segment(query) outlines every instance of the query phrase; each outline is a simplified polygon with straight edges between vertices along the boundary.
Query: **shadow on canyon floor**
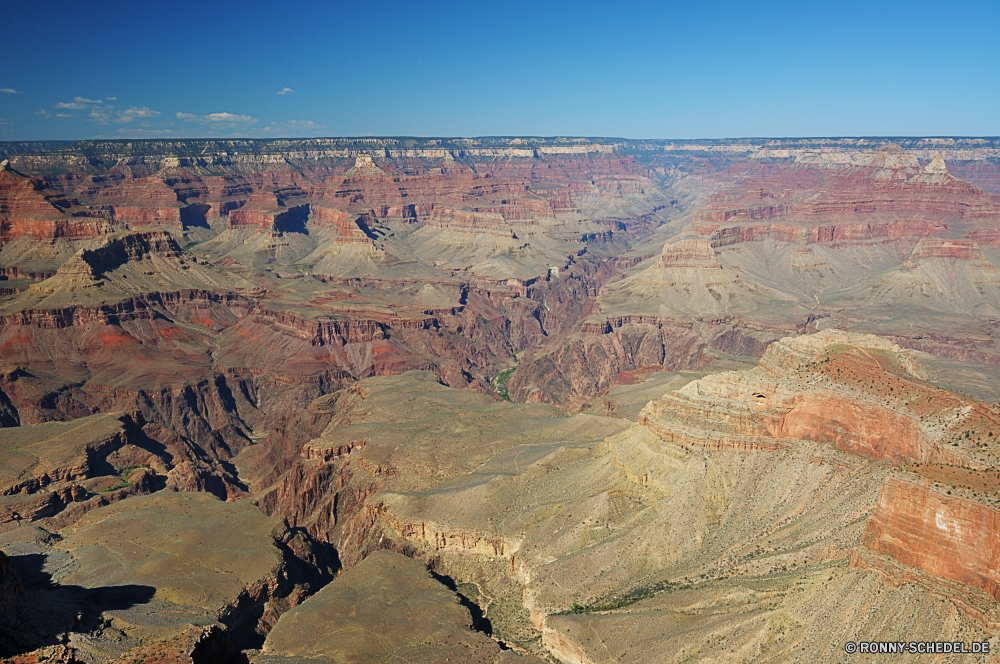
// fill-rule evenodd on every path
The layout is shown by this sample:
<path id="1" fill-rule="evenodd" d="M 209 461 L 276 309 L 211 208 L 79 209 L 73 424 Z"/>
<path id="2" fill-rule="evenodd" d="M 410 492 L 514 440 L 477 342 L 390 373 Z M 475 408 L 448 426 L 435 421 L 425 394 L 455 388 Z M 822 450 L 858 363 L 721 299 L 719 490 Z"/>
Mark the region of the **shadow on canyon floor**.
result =
<path id="1" fill-rule="evenodd" d="M 47 556 L 40 554 L 9 556 L 10 563 L 23 583 L 23 595 L 17 599 L 14 609 L 0 621 L 0 656 L 6 657 L 47 646 L 66 642 L 69 632 L 97 632 L 106 625 L 104 611 L 125 609 L 151 601 L 156 589 L 150 586 L 131 584 L 88 588 L 75 585 L 62 585 L 52 581 L 52 574 L 44 569 Z"/>

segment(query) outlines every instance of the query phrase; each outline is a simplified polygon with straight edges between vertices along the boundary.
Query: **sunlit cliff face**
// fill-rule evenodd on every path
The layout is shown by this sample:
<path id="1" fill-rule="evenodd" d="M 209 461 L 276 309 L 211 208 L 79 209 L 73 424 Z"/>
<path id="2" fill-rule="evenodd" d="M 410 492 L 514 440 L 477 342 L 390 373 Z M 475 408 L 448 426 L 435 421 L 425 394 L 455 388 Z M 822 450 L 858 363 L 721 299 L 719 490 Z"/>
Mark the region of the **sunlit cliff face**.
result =
<path id="1" fill-rule="evenodd" d="M 996 641 L 1000 370 L 995 323 L 1000 307 L 997 237 L 1000 144 L 946 147 L 915 140 L 860 146 L 849 139 L 757 143 L 485 138 L 89 143 L 45 153 L 13 153 L 0 170 L 0 552 L 0 655 L 64 661 L 226 661 L 466 661 L 661 662 L 665 656 L 799 662 L 806 650 L 838 662 L 846 640 Z"/>

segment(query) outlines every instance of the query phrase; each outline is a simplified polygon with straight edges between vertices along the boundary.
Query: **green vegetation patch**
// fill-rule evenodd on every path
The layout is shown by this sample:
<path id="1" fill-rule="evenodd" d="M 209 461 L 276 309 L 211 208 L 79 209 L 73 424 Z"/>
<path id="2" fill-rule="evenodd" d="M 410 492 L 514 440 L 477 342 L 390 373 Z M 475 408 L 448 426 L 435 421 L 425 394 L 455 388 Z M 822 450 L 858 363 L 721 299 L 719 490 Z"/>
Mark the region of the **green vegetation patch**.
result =
<path id="1" fill-rule="evenodd" d="M 692 588 L 692 584 L 679 584 L 666 581 L 662 581 L 651 585 L 637 588 L 625 594 L 606 601 L 605 603 L 589 604 L 581 605 L 574 602 L 570 609 L 556 614 L 557 615 L 564 615 L 590 613 L 610 611 L 626 607 L 653 596 L 662 592 L 669 592 L 673 590 L 684 590 Z"/>
<path id="2" fill-rule="evenodd" d="M 147 465 L 142 465 L 138 466 L 131 466 L 124 468 L 118 476 L 120 481 L 109 487 L 99 490 L 99 493 L 106 493 L 128 487 L 132 484 L 132 482 L 129 476 L 134 471 L 140 469 L 148 469 L 151 467 Z"/>
<path id="3" fill-rule="evenodd" d="M 517 365 L 502 372 L 491 380 L 491 386 L 495 393 L 505 400 L 511 401 L 507 388 L 507 384 L 510 377 L 515 371 L 517 369 Z"/>

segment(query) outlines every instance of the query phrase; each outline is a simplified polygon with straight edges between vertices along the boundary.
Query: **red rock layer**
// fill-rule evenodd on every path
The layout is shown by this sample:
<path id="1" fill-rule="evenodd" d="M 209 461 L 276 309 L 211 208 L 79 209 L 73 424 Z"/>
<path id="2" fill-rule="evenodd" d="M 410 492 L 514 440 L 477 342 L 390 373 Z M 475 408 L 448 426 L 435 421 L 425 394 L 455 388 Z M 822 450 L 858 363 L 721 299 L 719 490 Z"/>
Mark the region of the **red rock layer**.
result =
<path id="1" fill-rule="evenodd" d="M 910 256 L 908 261 L 917 261 L 930 258 L 944 258 L 989 263 L 976 241 L 969 239 L 949 239 L 925 238 L 920 241 Z"/>
<path id="2" fill-rule="evenodd" d="M 997 425 L 997 416 L 983 403 L 934 388 L 904 371 L 888 353 L 857 348 L 845 351 L 833 345 L 815 347 L 818 358 L 791 355 L 780 361 L 783 341 L 772 345 L 759 366 L 771 375 L 752 372 L 714 374 L 649 403 L 640 415 L 640 421 L 665 440 L 690 447 L 717 449 L 773 449 L 792 446 L 800 439 L 824 443 L 850 453 L 885 461 L 895 465 L 910 463 L 950 463 L 982 467 L 982 460 L 976 461 L 974 444 Z M 938 420 L 946 427 L 934 433 L 926 431 L 921 423 Z M 953 418 L 955 411 L 967 413 L 959 422 Z M 793 340 L 787 347 L 810 348 Z M 862 337 L 844 343 L 866 344 Z M 954 443 L 964 438 L 969 443 Z"/>
<path id="3" fill-rule="evenodd" d="M 751 170 L 747 183 L 763 183 L 765 187 L 719 194 L 709 197 L 696 215 L 695 231 L 710 238 L 716 247 L 770 237 L 783 242 L 830 242 L 925 237 L 955 226 L 989 226 L 1000 213 L 1000 206 L 976 187 L 949 175 L 942 162 L 938 159 L 919 173 L 919 168 L 857 167 L 846 168 L 809 178 L 804 173 L 827 170 L 809 166 L 771 172 L 760 167 Z"/>
<path id="4" fill-rule="evenodd" d="M 501 200 L 499 205 L 480 207 L 476 207 L 476 212 L 500 214 L 505 220 L 528 221 L 540 218 L 554 218 L 553 206 L 547 201 L 539 200 L 523 200 L 511 201 Z"/>
<path id="5" fill-rule="evenodd" d="M 158 207 L 114 205 L 110 207 L 116 219 L 144 225 L 180 226 L 180 207 Z"/>
<path id="6" fill-rule="evenodd" d="M 501 214 L 484 212 L 474 212 L 449 208 L 435 208 L 426 226 L 464 233 L 496 235 L 502 237 L 513 237 L 514 233 Z"/>
<path id="7" fill-rule="evenodd" d="M 391 205 L 383 205 L 374 210 L 378 218 L 385 219 L 398 219 L 410 223 L 425 220 L 429 217 L 433 210 L 433 203 L 427 203 L 423 204 Z"/>
<path id="8" fill-rule="evenodd" d="M 303 231 L 311 207 L 303 202 L 304 198 L 298 195 L 288 196 L 272 192 L 260 191 L 252 195 L 245 205 L 229 212 L 229 229 L 248 227 L 261 231 L 280 232 L 290 230 Z"/>
<path id="9" fill-rule="evenodd" d="M 174 227 L 180 227 L 181 222 L 180 213 L 181 204 L 175 191 L 160 178 L 126 178 L 112 188 L 95 190 L 93 200 L 94 205 L 108 206 L 116 219 L 143 225 L 160 225 Z"/>
<path id="10" fill-rule="evenodd" d="M 229 212 L 229 228 L 235 228 L 246 226 L 254 227 L 264 230 L 269 230 L 273 227 L 275 215 L 280 212 L 280 206 L 275 196 L 267 192 L 255 192 L 243 206 Z"/>
<path id="11" fill-rule="evenodd" d="M 21 235 L 27 235 L 37 239 L 94 237 L 108 231 L 108 223 L 106 219 L 88 215 L 75 201 L 67 199 L 47 187 L 42 181 L 26 177 L 5 168 L 0 168 L 0 244 Z"/>
<path id="12" fill-rule="evenodd" d="M 769 192 L 762 188 L 747 191 L 744 196 L 733 193 L 719 194 L 710 196 L 703 207 L 696 214 L 696 221 L 704 223 L 725 223 L 733 220 L 737 221 L 752 220 L 771 220 L 787 214 L 793 207 L 790 203 L 782 201 L 782 197 Z"/>
<path id="13" fill-rule="evenodd" d="M 705 223 L 696 224 L 692 227 L 698 233 L 709 236 L 712 246 L 719 247 L 740 243 L 763 240 L 769 237 L 782 242 L 798 242 L 819 243 L 860 241 L 881 239 L 920 238 L 948 230 L 946 225 L 929 222 L 908 221 L 903 222 L 869 223 L 865 222 L 853 223 L 841 223 L 817 226 L 796 225 L 788 223 L 756 225 L 724 226 Z"/>
<path id="14" fill-rule="evenodd" d="M 339 209 L 317 206 L 312 206 L 312 219 L 315 224 L 333 228 L 336 232 L 336 242 L 344 244 L 372 244 L 372 239 L 368 221 L 362 216 L 353 215 Z M 375 215 L 371 214 L 369 219 Z"/>
<path id="15" fill-rule="evenodd" d="M 933 489 L 928 482 L 905 480 L 893 477 L 884 483 L 878 505 L 867 525 L 864 535 L 864 544 L 872 550 L 892 557 L 909 566 L 923 570 L 935 576 L 954 580 L 981 590 L 1000 602 L 1000 540 L 996 535 L 1000 530 L 1000 511 L 969 499 L 945 495 Z"/>
<path id="16" fill-rule="evenodd" d="M 897 464 L 928 459 L 918 423 L 912 417 L 875 404 L 847 398 L 837 392 L 820 391 L 799 395 L 760 392 L 749 399 L 750 407 L 740 404 L 730 404 L 734 411 L 719 421 L 719 411 L 726 408 L 726 403 L 701 403 L 670 395 L 647 406 L 639 421 L 664 440 L 687 446 L 714 449 L 773 450 L 788 446 L 793 440 L 811 440 L 829 444 L 844 451 Z"/>

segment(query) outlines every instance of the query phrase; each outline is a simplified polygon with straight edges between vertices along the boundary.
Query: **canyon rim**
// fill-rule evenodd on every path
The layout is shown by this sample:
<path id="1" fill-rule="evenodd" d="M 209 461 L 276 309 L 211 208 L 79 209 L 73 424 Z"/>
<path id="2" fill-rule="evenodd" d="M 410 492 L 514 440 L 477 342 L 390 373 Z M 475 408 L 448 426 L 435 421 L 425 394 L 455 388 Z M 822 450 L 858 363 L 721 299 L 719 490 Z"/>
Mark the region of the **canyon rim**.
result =
<path id="1" fill-rule="evenodd" d="M 251 662 L 263 664 L 366 662 L 851 662 L 844 644 L 899 641 L 987 643 L 996 662 L 1000 639 L 1000 140 L 963 138 L 671 140 L 526 138 L 121 139 L 0 143 L 0 654 L 4 662 Z"/>

